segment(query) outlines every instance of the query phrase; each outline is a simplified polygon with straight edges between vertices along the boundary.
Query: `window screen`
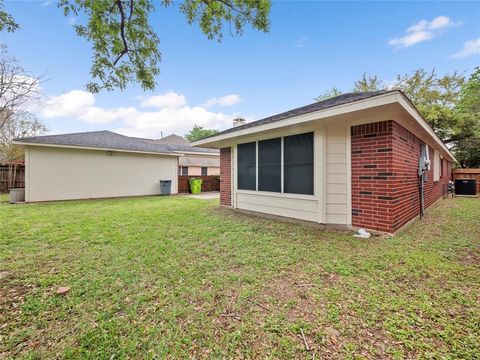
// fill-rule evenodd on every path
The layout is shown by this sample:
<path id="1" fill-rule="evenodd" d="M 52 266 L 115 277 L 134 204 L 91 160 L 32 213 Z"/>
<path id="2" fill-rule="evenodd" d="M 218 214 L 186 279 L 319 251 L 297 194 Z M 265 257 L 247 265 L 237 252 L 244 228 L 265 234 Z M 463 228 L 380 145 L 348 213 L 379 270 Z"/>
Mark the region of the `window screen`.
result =
<path id="1" fill-rule="evenodd" d="M 237 147 L 238 151 L 237 162 L 237 171 L 238 175 L 237 184 L 238 189 L 249 190 L 256 190 L 256 142 L 250 142 L 252 143 L 239 144 Z"/>
<path id="2" fill-rule="evenodd" d="M 284 193 L 309 194 L 313 195 L 314 191 L 314 140 L 313 133 L 306 133 L 292 136 L 284 137 Z"/>
<path id="3" fill-rule="evenodd" d="M 184 166 L 182 166 L 180 170 L 182 176 L 188 176 L 188 167 Z"/>
<path id="4" fill-rule="evenodd" d="M 281 138 L 276 138 L 274 139 L 264 140 L 258 142 L 258 190 L 262 191 L 281 192 Z"/>
<path id="5" fill-rule="evenodd" d="M 202 167 L 201 170 L 201 175 L 203 176 L 207 176 L 208 172 L 208 168 L 206 167 Z"/>

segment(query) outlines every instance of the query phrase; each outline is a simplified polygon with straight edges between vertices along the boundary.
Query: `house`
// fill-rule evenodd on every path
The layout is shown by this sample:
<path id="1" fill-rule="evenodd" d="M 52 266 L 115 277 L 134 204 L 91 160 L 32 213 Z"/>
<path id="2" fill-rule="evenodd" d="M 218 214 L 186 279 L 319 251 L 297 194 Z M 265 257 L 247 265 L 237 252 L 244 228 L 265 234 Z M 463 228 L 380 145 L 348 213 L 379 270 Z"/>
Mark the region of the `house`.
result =
<path id="1" fill-rule="evenodd" d="M 201 176 L 220 175 L 220 167 L 219 152 L 217 149 L 203 148 L 199 147 L 193 148 L 188 140 L 175 134 L 172 134 L 160 139 L 150 140 L 145 140 L 158 144 L 166 144 L 171 148 L 183 152 L 183 155 L 179 157 L 179 175 L 188 176 Z"/>
<path id="2" fill-rule="evenodd" d="M 179 160 L 186 152 L 207 157 L 216 152 L 209 149 L 199 149 L 191 146 L 162 144 L 149 140 L 130 137 L 107 131 L 96 131 L 79 133 L 41 136 L 14 140 L 14 144 L 25 147 L 25 202 L 132 196 L 143 195 L 155 195 L 160 193 L 159 180 L 171 180 L 171 193 L 178 193 L 178 176 Z"/>
<path id="3" fill-rule="evenodd" d="M 451 166 L 455 158 L 425 121 L 417 110 L 403 93 L 395 90 L 374 92 L 345 94 L 226 130 L 208 138 L 193 143 L 193 145 L 220 149 L 221 204 L 238 209 L 298 219 L 345 228 L 365 228 L 379 232 L 394 233 L 420 214 L 423 209 L 431 205 L 446 192 Z M 419 172 L 420 164 L 423 171 Z"/>

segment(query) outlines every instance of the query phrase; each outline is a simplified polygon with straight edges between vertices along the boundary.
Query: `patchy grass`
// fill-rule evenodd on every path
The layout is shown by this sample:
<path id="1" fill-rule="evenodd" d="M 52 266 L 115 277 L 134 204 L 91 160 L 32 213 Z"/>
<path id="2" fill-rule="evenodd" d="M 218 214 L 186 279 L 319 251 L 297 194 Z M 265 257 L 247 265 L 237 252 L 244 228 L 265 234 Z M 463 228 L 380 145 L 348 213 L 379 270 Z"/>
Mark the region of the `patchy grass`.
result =
<path id="1" fill-rule="evenodd" d="M 334 358 L 478 358 L 480 345 L 480 201 L 476 199 L 443 200 L 432 209 L 426 218 L 395 238 L 354 239 L 351 234 L 333 233 L 299 225 L 247 216 L 217 207 L 217 202 L 178 197 L 156 197 L 7 206 L 4 196 L 0 208 L 0 358 L 152 358 L 156 357 L 301 358 L 309 357 Z M 65 295 L 55 294 L 61 285 L 72 289 Z"/>

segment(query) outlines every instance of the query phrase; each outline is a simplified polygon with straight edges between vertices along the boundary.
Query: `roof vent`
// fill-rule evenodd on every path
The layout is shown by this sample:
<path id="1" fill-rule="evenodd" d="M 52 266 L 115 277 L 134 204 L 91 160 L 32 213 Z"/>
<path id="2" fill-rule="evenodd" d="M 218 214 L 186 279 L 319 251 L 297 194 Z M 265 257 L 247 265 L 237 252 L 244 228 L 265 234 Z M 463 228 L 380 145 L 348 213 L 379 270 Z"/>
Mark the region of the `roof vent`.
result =
<path id="1" fill-rule="evenodd" d="M 236 127 L 246 124 L 246 119 L 242 118 L 235 118 L 233 121 L 233 127 Z"/>

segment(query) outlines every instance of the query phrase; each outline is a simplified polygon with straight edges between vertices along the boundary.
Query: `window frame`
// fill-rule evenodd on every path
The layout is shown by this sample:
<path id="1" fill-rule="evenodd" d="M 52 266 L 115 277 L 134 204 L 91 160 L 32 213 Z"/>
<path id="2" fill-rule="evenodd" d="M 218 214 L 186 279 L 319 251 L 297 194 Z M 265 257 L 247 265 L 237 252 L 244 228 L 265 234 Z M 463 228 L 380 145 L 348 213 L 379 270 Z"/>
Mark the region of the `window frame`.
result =
<path id="1" fill-rule="evenodd" d="M 317 163 L 317 157 L 316 152 L 318 144 L 317 143 L 317 131 L 308 131 L 306 132 L 298 133 L 259 139 L 245 142 L 245 143 L 237 143 L 235 146 L 235 175 L 234 173 L 235 183 L 234 188 L 235 192 L 242 194 L 252 194 L 264 196 L 277 196 L 295 199 L 317 199 L 318 193 L 318 187 L 316 186 L 317 176 L 317 166 L 322 166 Z M 285 178 L 284 170 L 285 166 L 284 161 L 284 138 L 286 137 L 305 134 L 308 134 L 311 133 L 313 138 L 312 144 L 313 148 L 312 157 L 313 169 L 312 173 L 313 189 L 313 194 L 289 193 L 284 192 L 284 176 Z M 258 145 L 259 141 L 275 139 L 280 137 L 281 141 L 281 170 L 280 174 L 281 178 L 281 192 L 266 191 L 258 190 Z M 238 168 L 239 170 L 238 161 L 238 146 L 247 143 L 255 143 L 255 181 L 256 185 L 254 190 L 246 189 L 240 189 L 238 186 L 238 175 L 239 177 Z"/>
<path id="2" fill-rule="evenodd" d="M 201 169 L 201 176 L 208 176 L 208 167 L 202 166 Z"/>
<path id="3" fill-rule="evenodd" d="M 180 175 L 183 176 L 189 176 L 188 173 L 188 166 L 180 166 Z M 184 174 L 183 170 L 186 169 L 186 174 Z"/>

